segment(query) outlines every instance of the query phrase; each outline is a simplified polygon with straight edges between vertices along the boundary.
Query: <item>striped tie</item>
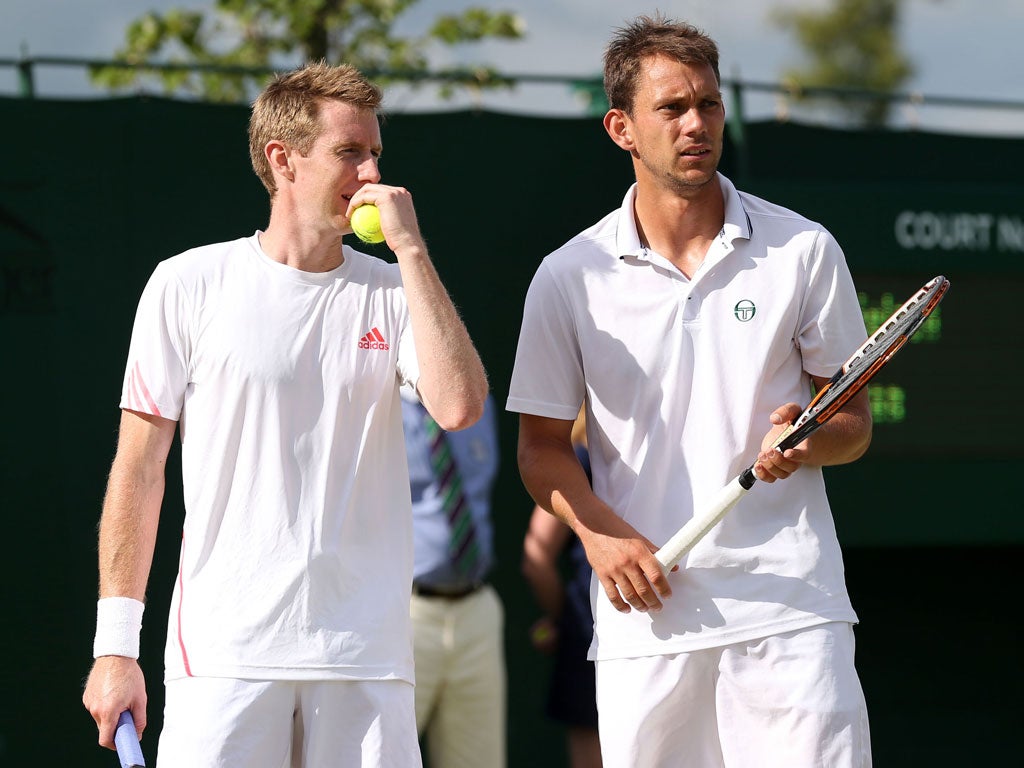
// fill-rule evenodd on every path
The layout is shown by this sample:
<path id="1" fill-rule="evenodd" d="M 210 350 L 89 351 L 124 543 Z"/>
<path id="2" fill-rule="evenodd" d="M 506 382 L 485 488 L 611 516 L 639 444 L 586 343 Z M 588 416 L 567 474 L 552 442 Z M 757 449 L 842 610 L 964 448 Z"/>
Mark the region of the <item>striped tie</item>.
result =
<path id="1" fill-rule="evenodd" d="M 430 462 L 438 484 L 438 490 L 449 525 L 449 557 L 460 576 L 469 577 L 479 558 L 479 547 L 470 509 L 462 490 L 462 481 L 454 461 L 445 433 L 428 413 L 424 412 L 424 426 L 428 442 Z"/>

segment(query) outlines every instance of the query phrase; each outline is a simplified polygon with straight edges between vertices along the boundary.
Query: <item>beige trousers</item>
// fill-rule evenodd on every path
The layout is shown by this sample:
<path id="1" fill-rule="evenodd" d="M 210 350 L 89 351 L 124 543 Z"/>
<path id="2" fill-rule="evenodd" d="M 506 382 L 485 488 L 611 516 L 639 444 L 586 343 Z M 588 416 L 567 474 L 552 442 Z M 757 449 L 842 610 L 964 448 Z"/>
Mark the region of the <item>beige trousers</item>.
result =
<path id="1" fill-rule="evenodd" d="M 503 637 L 504 629 L 504 609 L 494 589 L 486 585 L 470 595 L 455 599 L 413 596 L 410 609 L 414 630 L 416 720 L 419 733 L 425 736 L 430 765 L 436 768 L 504 768 L 506 764 L 506 678 Z"/>

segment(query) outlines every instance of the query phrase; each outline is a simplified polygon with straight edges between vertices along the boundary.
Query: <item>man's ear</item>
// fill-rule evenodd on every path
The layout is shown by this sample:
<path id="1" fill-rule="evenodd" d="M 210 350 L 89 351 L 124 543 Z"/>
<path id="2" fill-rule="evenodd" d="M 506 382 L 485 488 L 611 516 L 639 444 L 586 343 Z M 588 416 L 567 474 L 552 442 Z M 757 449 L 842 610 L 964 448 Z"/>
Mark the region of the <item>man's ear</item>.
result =
<path id="1" fill-rule="evenodd" d="M 603 124 L 606 131 L 612 140 L 621 148 L 627 151 L 632 151 L 635 147 L 631 134 L 631 121 L 624 111 L 620 109 L 614 108 L 608 111 L 603 120 Z"/>
<path id="2" fill-rule="evenodd" d="M 288 146 L 279 140 L 271 140 L 265 147 L 264 152 L 270 167 L 275 176 L 279 176 L 289 181 L 294 181 L 294 169 L 291 163 L 291 152 Z"/>

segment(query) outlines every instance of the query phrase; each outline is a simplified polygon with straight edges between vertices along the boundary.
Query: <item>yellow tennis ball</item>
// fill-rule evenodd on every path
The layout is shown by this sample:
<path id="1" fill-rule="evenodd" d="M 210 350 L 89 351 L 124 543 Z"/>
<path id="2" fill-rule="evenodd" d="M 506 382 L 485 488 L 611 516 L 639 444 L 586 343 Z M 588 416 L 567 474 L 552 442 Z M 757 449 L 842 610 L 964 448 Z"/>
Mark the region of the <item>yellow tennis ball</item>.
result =
<path id="1" fill-rule="evenodd" d="M 379 209 L 373 204 L 364 204 L 355 209 L 350 219 L 350 224 L 355 234 L 363 241 L 367 243 L 379 243 L 385 240 L 381 227 Z"/>
<path id="2" fill-rule="evenodd" d="M 549 640 L 552 636 L 552 632 L 550 628 L 546 626 L 537 626 L 532 631 L 532 638 L 535 643 L 543 643 Z"/>

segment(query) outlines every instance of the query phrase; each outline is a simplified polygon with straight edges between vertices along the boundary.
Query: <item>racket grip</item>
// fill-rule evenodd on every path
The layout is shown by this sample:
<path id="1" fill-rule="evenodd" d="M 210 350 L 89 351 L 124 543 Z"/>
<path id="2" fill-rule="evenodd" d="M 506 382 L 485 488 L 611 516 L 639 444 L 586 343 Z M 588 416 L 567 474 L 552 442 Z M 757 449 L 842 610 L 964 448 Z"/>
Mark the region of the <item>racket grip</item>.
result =
<path id="1" fill-rule="evenodd" d="M 693 517 L 656 552 L 655 556 L 666 573 L 679 563 L 684 556 L 733 508 L 752 486 L 756 479 L 749 468 L 721 489 L 707 509 L 700 514 Z"/>
<path id="2" fill-rule="evenodd" d="M 144 768 L 145 764 L 134 721 L 130 711 L 125 710 L 119 717 L 114 740 L 120 762 L 122 768 Z"/>

